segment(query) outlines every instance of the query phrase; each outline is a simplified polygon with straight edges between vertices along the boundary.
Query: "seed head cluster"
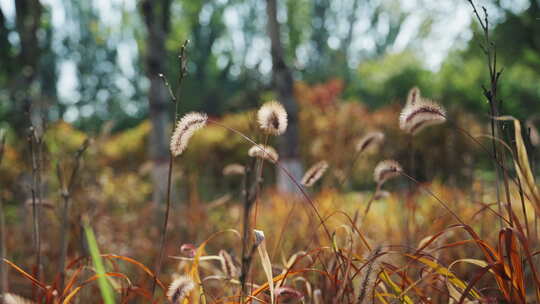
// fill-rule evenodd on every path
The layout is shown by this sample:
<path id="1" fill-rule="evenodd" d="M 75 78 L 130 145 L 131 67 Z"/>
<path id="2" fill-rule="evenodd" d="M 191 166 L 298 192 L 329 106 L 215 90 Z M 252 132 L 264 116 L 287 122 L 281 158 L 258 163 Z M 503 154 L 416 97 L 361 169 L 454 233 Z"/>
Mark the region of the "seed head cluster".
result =
<path id="1" fill-rule="evenodd" d="M 262 105 L 257 114 L 257 118 L 261 129 L 267 134 L 276 136 L 282 134 L 286 131 L 288 122 L 287 113 L 285 109 L 282 104 L 276 101 L 269 101 Z"/>

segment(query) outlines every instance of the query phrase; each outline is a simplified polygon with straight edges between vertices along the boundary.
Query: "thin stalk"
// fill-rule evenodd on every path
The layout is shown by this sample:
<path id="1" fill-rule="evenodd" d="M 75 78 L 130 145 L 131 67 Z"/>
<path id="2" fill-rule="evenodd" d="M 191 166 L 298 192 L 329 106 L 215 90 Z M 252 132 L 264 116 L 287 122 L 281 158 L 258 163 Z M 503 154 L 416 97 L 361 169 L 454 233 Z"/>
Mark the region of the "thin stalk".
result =
<path id="1" fill-rule="evenodd" d="M 244 299 L 247 294 L 247 286 L 246 284 L 249 270 L 250 258 L 247 254 L 248 243 L 249 237 L 249 220 L 250 208 L 249 203 L 247 198 L 248 194 L 246 194 L 244 205 L 243 222 L 242 227 L 243 225 L 242 246 L 242 255 L 241 272 L 239 277 L 241 285 L 241 295 L 240 299 L 241 299 L 240 303 L 244 303 Z M 246 188 L 246 192 L 248 191 Z"/>
<path id="2" fill-rule="evenodd" d="M 172 176 L 174 161 L 174 157 L 171 151 L 169 151 L 169 161 L 167 182 L 166 207 L 165 216 L 160 236 L 160 246 L 158 258 L 156 265 L 155 264 L 154 278 L 152 286 L 152 297 L 154 297 L 158 278 L 160 274 L 164 251 L 165 242 L 166 242 L 167 229 L 170 212 L 171 202 L 170 203 L 172 184 Z M 189 40 L 186 40 L 181 47 L 179 57 L 178 55 L 180 74 L 178 81 L 178 89 L 177 96 L 174 94 L 166 78 L 163 74 L 159 75 L 162 79 L 169 92 L 172 101 L 175 105 L 173 132 L 178 120 L 179 99 L 181 87 L 184 79 L 187 74 L 187 55 L 186 50 Z"/>
<path id="3" fill-rule="evenodd" d="M 42 223 L 43 217 L 42 218 L 43 196 L 43 185 L 42 181 L 43 159 L 43 142 L 41 137 L 38 137 L 37 140 L 37 215 L 37 219 L 39 227 L 43 227 Z M 39 270 L 38 274 L 35 278 L 41 279 L 44 274 L 43 264 L 41 254 L 42 254 L 41 249 L 41 245 L 42 239 L 41 241 L 42 233 L 39 236 L 39 257 L 40 259 L 38 265 Z"/>
<path id="4" fill-rule="evenodd" d="M 537 240 L 538 240 L 538 214 L 537 216 L 535 212 L 534 219 L 534 239 Z"/>
<path id="5" fill-rule="evenodd" d="M 530 241 L 531 238 L 529 226 L 528 217 L 525 204 L 524 193 L 521 182 L 521 180 L 518 176 L 517 180 L 518 182 L 518 187 L 520 200 L 523 214 L 524 219 L 525 223 L 525 227 L 527 232 L 527 237 Z M 535 218 L 537 217 L 536 215 Z"/>
<path id="6" fill-rule="evenodd" d="M 66 188 L 61 194 L 63 202 L 62 216 L 61 239 L 61 252 L 59 266 L 60 275 L 59 290 L 64 290 L 65 272 L 65 262 L 67 257 L 68 239 L 69 238 L 68 233 L 68 229 L 69 199 L 69 194 Z"/>
<path id="7" fill-rule="evenodd" d="M 496 136 L 501 133 L 500 124 L 495 122 L 495 117 L 499 116 L 499 107 L 497 98 L 498 82 L 502 71 L 497 71 L 497 55 L 494 43 L 490 40 L 489 29 L 489 21 L 487 9 L 482 6 L 484 18 L 481 17 L 473 1 L 474 0 L 468 0 L 479 23 L 483 31 L 486 44 L 481 47 L 486 57 L 490 78 L 490 86 L 489 90 L 483 86 L 484 95 L 490 106 L 491 119 L 490 123 L 492 139 L 492 147 L 495 164 L 499 159 L 499 157 L 495 141 Z M 502 211 L 502 204 L 500 198 L 500 193 L 499 188 L 500 182 L 500 178 L 503 173 L 499 167 L 495 165 L 496 169 L 496 182 L 495 180 L 497 202 L 500 214 Z M 502 221 L 498 221 L 501 228 L 503 227 Z"/>
<path id="8" fill-rule="evenodd" d="M 458 221 L 461 225 L 466 226 L 467 226 L 463 220 L 453 211 L 452 211 L 446 203 L 439 198 L 428 188 L 421 185 L 420 182 L 413 177 L 402 171 L 400 174 L 406 177 L 418 185 L 418 186 L 432 197 Z"/>
<path id="9" fill-rule="evenodd" d="M 66 182 L 59 164 L 57 167 L 57 173 L 61 188 L 61 196 L 63 201 L 61 234 L 60 257 L 59 265 L 60 275 L 59 290 L 64 290 L 65 272 L 65 264 L 67 257 L 67 253 L 69 238 L 68 230 L 69 222 L 69 214 L 70 198 L 80 166 L 80 162 L 83 154 L 89 146 L 90 141 L 87 138 L 76 153 L 74 159 L 74 166 L 71 173 L 69 181 L 66 186 Z"/>
<path id="10" fill-rule="evenodd" d="M 241 272 L 239 277 L 241 288 L 241 303 L 243 303 L 244 299 L 247 295 L 247 283 L 250 271 L 250 267 L 254 250 L 254 247 L 248 254 L 249 240 L 250 240 L 249 233 L 251 231 L 250 224 L 250 213 L 257 196 L 260 185 L 260 179 L 257 179 L 261 166 L 259 164 L 259 160 L 255 160 L 250 167 L 246 166 L 246 171 L 244 177 L 244 204 L 243 221 L 242 250 Z M 254 175 L 256 179 L 251 179 L 251 174 L 255 168 Z"/>
<path id="11" fill-rule="evenodd" d="M 7 258 L 6 253 L 5 227 L 5 221 L 3 205 L 3 201 L 0 196 L 0 257 L 1 261 Z M 0 262 L 0 294 L 1 292 L 0 299 L 2 299 L 6 295 L 8 288 L 7 271 L 3 262 Z M 0 165 L 2 162 L 3 155 L 5 143 L 5 139 L 3 130 L 0 130 Z"/>
<path id="12" fill-rule="evenodd" d="M 257 159 L 256 172 L 256 180 L 258 181 L 262 179 L 262 174 L 264 166 L 264 161 L 261 159 Z M 256 227 L 257 224 L 257 220 L 258 210 L 259 201 L 258 196 L 255 201 L 254 223 L 254 227 Z M 264 145 L 266 146 L 268 143 L 269 136 L 267 135 L 265 136 Z"/>
<path id="13" fill-rule="evenodd" d="M 363 151 L 356 151 L 353 157 L 352 161 L 350 165 L 347 169 L 347 171 L 338 185 L 338 189 L 341 189 L 346 181 L 351 177 L 353 171 L 355 166 Z"/>
<path id="14" fill-rule="evenodd" d="M 262 175 L 264 163 L 263 159 L 258 158 L 256 162 L 255 178 L 254 182 L 256 186 L 254 196 L 251 205 L 255 204 L 253 227 L 256 228 L 257 224 L 257 220 L 259 200 L 259 195 L 261 187 L 262 181 Z M 251 211 L 252 206 L 249 206 L 249 208 L 247 211 L 247 220 L 249 221 L 249 215 Z M 267 135 L 264 142 L 266 146 L 268 140 L 268 136 Z M 253 276 L 250 286 L 252 289 L 253 283 Z M 247 270 L 249 278 L 249 266 Z M 245 228 L 249 228 L 246 225 Z M 249 226 L 249 222 L 247 223 Z"/>
<path id="15" fill-rule="evenodd" d="M 367 204 L 366 208 L 363 215 L 363 219 L 365 219 L 370 210 L 372 204 L 375 198 L 376 194 L 380 191 L 381 187 L 381 185 L 382 184 L 378 183 L 375 191 L 372 195 L 370 199 Z M 355 217 L 356 219 L 356 214 Z"/>
<path id="16" fill-rule="evenodd" d="M 39 224 L 38 201 L 38 180 L 37 176 L 38 174 L 36 146 L 36 135 L 34 127 L 30 127 L 30 132 L 28 136 L 28 140 L 30 149 L 32 170 L 32 185 L 31 189 L 32 205 L 32 213 L 33 235 L 33 241 L 35 256 L 35 265 L 34 276 L 39 279 L 40 275 L 41 253 L 40 230 Z M 35 288 L 34 291 L 38 291 Z"/>
<path id="17" fill-rule="evenodd" d="M 411 231 L 410 225 L 411 219 L 415 213 L 414 206 L 414 202 L 412 202 L 413 192 L 413 183 L 409 183 L 409 192 L 407 195 L 406 200 L 404 206 L 406 210 L 404 215 L 405 221 L 405 227 L 406 242 L 407 246 L 411 246 Z M 414 173 L 416 170 L 415 165 L 414 142 L 414 136 L 410 133 L 409 140 L 409 160 L 410 172 Z"/>
<path id="18" fill-rule="evenodd" d="M 292 203 L 294 204 L 291 204 L 291 207 L 280 230 L 281 230 L 279 234 L 278 239 L 275 246 L 272 251 L 271 259 L 273 260 L 275 257 L 275 256 L 283 238 L 283 236 L 287 228 L 287 226 L 294 211 L 297 204 L 296 203 Z"/>
<path id="19" fill-rule="evenodd" d="M 171 206 L 170 200 L 172 184 L 172 173 L 173 169 L 174 159 L 173 154 L 169 153 L 169 162 L 168 171 L 167 184 L 166 205 L 165 216 L 162 227 L 160 237 L 160 246 L 158 258 L 155 268 L 154 274 L 155 274 L 152 286 L 152 295 L 156 294 L 155 293 L 155 289 L 157 284 L 157 280 L 159 277 L 161 270 L 161 266 L 163 258 L 164 248 L 166 238 L 168 221 L 170 212 L 170 204 Z"/>
<path id="20" fill-rule="evenodd" d="M 7 258 L 6 248 L 5 227 L 5 219 L 4 215 L 3 202 L 0 197 L 0 257 L 2 261 Z M 3 299 L 3 296 L 6 295 L 8 288 L 7 270 L 3 261 L 0 265 L 0 289 L 1 295 L 0 299 Z"/>

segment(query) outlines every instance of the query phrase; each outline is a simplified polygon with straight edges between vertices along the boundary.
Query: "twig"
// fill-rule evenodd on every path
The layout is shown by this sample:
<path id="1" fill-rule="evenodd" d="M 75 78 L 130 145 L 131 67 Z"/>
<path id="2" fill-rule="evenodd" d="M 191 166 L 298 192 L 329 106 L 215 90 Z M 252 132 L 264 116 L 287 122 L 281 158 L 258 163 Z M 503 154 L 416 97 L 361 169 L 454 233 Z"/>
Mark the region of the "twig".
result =
<path id="1" fill-rule="evenodd" d="M 497 99 L 497 93 L 498 81 L 503 70 L 497 71 L 497 55 L 495 45 L 490 39 L 489 30 L 489 16 L 486 8 L 482 7 L 484 19 L 481 16 L 472 0 L 468 0 L 479 23 L 483 31 L 485 40 L 484 44 L 480 46 L 486 56 L 490 78 L 490 89 L 482 86 L 485 98 L 486 98 L 490 106 L 491 122 L 492 148 L 495 161 L 496 163 L 500 157 L 495 143 L 496 133 L 500 133 L 500 124 L 494 120 L 499 116 L 499 103 Z M 496 179 L 495 183 L 496 189 L 496 195 L 499 213 L 502 211 L 502 206 L 500 198 L 500 192 L 499 188 L 501 175 L 503 175 L 499 167 L 496 166 Z M 508 190 L 506 186 L 507 180 L 505 175 L 505 189 L 508 198 L 509 196 Z M 499 223 L 501 228 L 503 223 L 500 221 Z M 499 132 L 495 132 L 497 128 Z"/>

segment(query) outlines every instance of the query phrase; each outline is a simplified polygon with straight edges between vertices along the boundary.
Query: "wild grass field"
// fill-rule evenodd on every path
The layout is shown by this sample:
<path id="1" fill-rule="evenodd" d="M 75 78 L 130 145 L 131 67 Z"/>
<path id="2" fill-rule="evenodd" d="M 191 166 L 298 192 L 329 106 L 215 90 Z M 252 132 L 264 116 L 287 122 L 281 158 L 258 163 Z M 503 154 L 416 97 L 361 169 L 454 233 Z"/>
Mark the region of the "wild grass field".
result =
<path id="1" fill-rule="evenodd" d="M 118 136 L 103 135 L 89 140 L 65 123 L 50 125 L 41 141 L 30 137 L 31 164 L 9 144 L 3 144 L 2 175 L 7 183 L 23 167 L 31 197 L 20 210 L 5 209 L 3 228 L 5 246 L 3 276 L 9 274 L 7 303 L 28 303 L 23 298 L 41 299 L 38 303 L 137 302 L 170 300 L 175 303 L 231 303 L 236 302 L 279 303 L 412 303 L 535 302 L 538 296 L 537 251 L 539 194 L 531 171 L 519 121 L 513 121 L 513 142 L 496 141 L 501 156 L 495 159 L 490 149 L 489 129 L 463 113 L 447 113 L 440 105 L 423 97 L 418 87 L 412 89 L 404 109 L 389 108 L 374 112 L 365 111 L 360 104 L 337 103 L 320 107 L 308 99 L 301 115 L 311 160 L 306 164 L 313 165 L 301 180 L 294 181 L 296 193 L 279 193 L 271 183 L 274 170 L 283 170 L 276 152 L 269 144 L 287 128 L 286 112 L 278 102 L 266 102 L 257 111 L 214 119 L 200 113 L 189 113 L 180 118 L 172 136 L 171 205 L 159 278 L 152 293 L 156 259 L 160 254 L 160 239 L 164 236 L 157 206 L 148 203 L 148 165 L 140 154 L 148 128 L 144 124 Z M 443 172 L 450 161 L 463 170 L 464 181 L 442 183 L 428 178 Z M 478 158 L 493 162 L 502 173 L 500 180 L 474 169 Z M 36 262 L 34 220 L 40 237 L 39 270 Z M 219 196 L 205 198 L 204 185 L 212 184 Z M 415 171 L 413 153 L 419 153 L 425 168 Z M 365 191 L 351 191 L 351 182 L 368 185 Z M 442 147 L 429 143 L 435 137 L 444 137 Z M 216 174 L 215 180 L 203 181 L 203 172 Z M 412 172 L 423 172 L 423 181 L 419 182 Z M 3 191 L 16 196 L 14 180 L 11 189 Z"/>
<path id="2" fill-rule="evenodd" d="M 485 40 L 481 40 L 489 83 L 469 83 L 480 91 L 490 110 L 482 117 L 463 108 L 435 100 L 419 86 L 413 86 L 397 102 L 374 109 L 361 101 L 344 101 L 345 82 L 335 77 L 315 84 L 296 80 L 291 86 L 298 110 L 292 116 L 277 98 L 262 98 L 257 108 L 220 115 L 179 111 L 186 97 L 173 90 L 164 75 L 159 74 L 174 104 L 173 121 L 166 133 L 169 149 L 159 164 L 151 159 L 153 121 L 147 120 L 120 132 L 114 132 L 114 121 L 107 122 L 91 137 L 63 119 L 25 129 L 26 138 L 17 137 L 20 132 L 0 130 L 0 252 L 0 282 L 3 304 L 40 303 L 204 303 L 361 303 L 540 303 L 539 233 L 540 193 L 535 176 L 540 135 L 532 122 L 522 122 L 501 109 L 498 91 L 502 81 L 496 46 L 490 41 L 488 14 L 470 3 Z M 302 176 L 279 151 L 288 151 L 285 135 L 291 124 L 298 128 L 299 146 L 293 147 L 301 157 Z M 181 47 L 178 88 L 190 74 L 186 72 L 186 43 Z M 159 188 L 166 195 L 154 202 L 155 175 L 158 164 L 162 169 Z M 285 177 L 286 188 L 276 184 L 280 175 Z"/>

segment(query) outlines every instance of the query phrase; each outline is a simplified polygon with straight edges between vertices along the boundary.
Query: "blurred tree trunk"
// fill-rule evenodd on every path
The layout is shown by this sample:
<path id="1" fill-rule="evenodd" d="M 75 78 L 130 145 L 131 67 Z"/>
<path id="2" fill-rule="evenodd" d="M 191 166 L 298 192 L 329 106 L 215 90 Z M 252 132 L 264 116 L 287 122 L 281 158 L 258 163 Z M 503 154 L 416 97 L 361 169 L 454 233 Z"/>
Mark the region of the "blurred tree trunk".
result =
<path id="1" fill-rule="evenodd" d="M 147 77 L 150 81 L 149 98 L 149 113 L 152 127 L 151 128 L 149 142 L 149 152 L 153 167 L 151 175 L 153 184 L 153 195 L 152 200 L 156 204 L 164 201 L 167 176 L 169 151 L 168 146 L 169 139 L 167 129 L 170 121 L 168 111 L 169 96 L 159 74 L 164 73 L 167 59 L 165 45 L 166 39 L 170 29 L 170 0 L 143 0 L 141 4 L 141 10 L 147 30 L 147 38 L 145 60 Z"/>
<path id="2" fill-rule="evenodd" d="M 43 107 L 40 98 L 32 98 L 37 95 L 35 82 L 38 71 L 38 66 L 41 52 L 38 39 L 37 32 L 40 26 L 42 11 L 42 7 L 39 0 L 15 0 L 16 18 L 16 28 L 19 35 L 20 43 L 20 51 L 17 58 L 17 64 L 19 72 L 14 84 L 13 96 L 12 97 L 15 102 L 14 111 L 17 115 L 15 124 L 18 130 L 25 130 L 24 126 L 28 126 L 28 116 L 20 114 L 29 113 L 32 125 L 36 127 L 38 134 L 42 134 L 44 122 Z"/>
<path id="3" fill-rule="evenodd" d="M 271 42 L 271 50 L 273 77 L 273 82 L 278 94 L 280 100 L 283 104 L 288 114 L 288 127 L 286 133 L 280 138 L 279 147 L 280 160 L 282 164 L 292 175 L 296 180 L 300 181 L 303 169 L 299 157 L 299 141 L 298 118 L 298 105 L 294 98 L 293 81 L 292 74 L 285 61 L 283 48 L 280 36 L 279 24 L 277 18 L 277 5 L 276 0 L 267 0 L 267 22 L 268 32 Z M 287 175 L 281 170 L 277 168 L 277 183 L 279 191 L 292 192 L 296 191 L 294 184 L 289 179 Z"/>
<path id="4" fill-rule="evenodd" d="M 349 67 L 349 61 L 351 45 L 353 37 L 354 28 L 356 24 L 358 13 L 359 4 L 360 0 L 354 0 L 350 13 L 347 19 L 348 21 L 348 27 L 347 34 L 342 42 L 342 48 L 344 51 L 343 63 L 344 79 L 345 83 L 348 84 L 351 78 L 351 70 Z"/>
<path id="5" fill-rule="evenodd" d="M 8 39 L 9 33 L 10 32 L 7 26 L 5 16 L 0 6 L 0 45 L 2 46 L 0 49 L 0 63 L 4 70 L 8 75 L 12 70 L 12 64 L 10 64 L 13 59 L 11 55 L 12 49 L 11 45 Z"/>

